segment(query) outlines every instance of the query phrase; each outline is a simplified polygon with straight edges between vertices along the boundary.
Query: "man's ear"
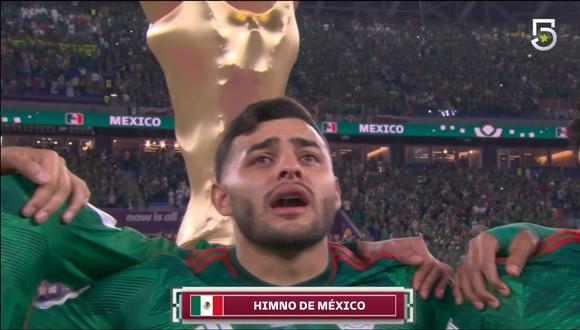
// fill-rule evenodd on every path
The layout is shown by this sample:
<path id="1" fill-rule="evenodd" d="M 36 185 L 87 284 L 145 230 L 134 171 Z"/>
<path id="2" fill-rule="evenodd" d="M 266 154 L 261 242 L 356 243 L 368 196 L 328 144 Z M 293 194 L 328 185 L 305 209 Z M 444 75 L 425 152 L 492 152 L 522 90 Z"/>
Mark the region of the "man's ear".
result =
<path id="1" fill-rule="evenodd" d="M 212 203 L 218 212 L 223 216 L 231 216 L 232 214 L 231 202 L 229 196 L 224 187 L 222 183 L 213 183 L 211 189 L 211 199 Z"/>
<path id="2" fill-rule="evenodd" d="M 341 197 L 341 191 L 339 182 L 338 178 L 335 177 L 335 187 L 337 198 L 335 204 L 335 208 L 337 212 L 340 208 L 342 204 Z"/>

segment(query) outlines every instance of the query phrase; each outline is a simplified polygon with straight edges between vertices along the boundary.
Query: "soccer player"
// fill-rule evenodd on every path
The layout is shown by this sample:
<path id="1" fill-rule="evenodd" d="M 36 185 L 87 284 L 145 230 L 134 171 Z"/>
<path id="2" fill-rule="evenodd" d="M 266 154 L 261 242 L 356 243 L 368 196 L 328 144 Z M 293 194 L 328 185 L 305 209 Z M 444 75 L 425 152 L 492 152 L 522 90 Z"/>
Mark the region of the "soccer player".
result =
<path id="1" fill-rule="evenodd" d="M 55 237 L 60 236 L 57 244 L 59 248 L 55 256 L 64 257 L 57 263 L 62 263 L 73 268 L 61 270 L 58 274 L 59 278 L 54 280 L 69 284 L 75 288 L 80 287 L 81 283 L 90 283 L 95 279 L 108 273 L 120 264 L 131 262 L 135 263 L 145 255 L 152 255 L 150 247 L 151 243 L 145 238 L 140 236 L 135 239 L 135 232 L 128 230 L 122 235 L 113 231 L 114 235 L 114 240 L 107 235 L 101 233 L 96 237 L 102 240 L 108 239 L 107 245 L 101 242 L 90 244 L 88 248 L 83 251 L 82 257 L 77 256 L 78 250 L 70 242 L 77 241 L 81 241 L 85 243 L 90 240 L 95 240 L 94 237 L 98 234 L 93 234 L 89 231 L 84 231 L 74 234 L 82 236 L 82 239 L 73 235 L 69 235 L 54 233 Z M 425 282 L 429 282 L 433 285 L 438 282 L 438 291 L 444 289 L 446 282 L 446 278 L 441 273 L 441 269 L 437 267 L 430 267 L 425 274 L 426 279 Z M 8 213 L 18 214 L 18 211 L 22 204 L 14 201 L 9 201 L 5 196 L 3 200 L 3 205 L 9 205 L 12 207 Z M 87 264 L 87 258 L 94 263 L 94 268 L 98 270 L 93 276 L 88 273 L 96 270 L 78 267 Z M 417 243 L 421 243 L 419 249 L 423 243 L 413 239 L 407 246 L 410 248 L 417 248 Z M 72 283 L 70 279 L 59 277 L 68 273 L 76 277 Z M 95 246 L 102 247 L 102 250 L 91 251 Z M 384 250 L 385 244 L 392 243 L 387 241 L 380 248 Z M 11 185 L 7 182 L 2 187 L 8 187 Z M 100 266 L 104 263 L 110 263 L 104 267 Z M 20 242 L 27 241 L 21 237 Z M 67 245 L 69 247 L 67 251 L 62 251 L 62 249 L 67 249 Z M 114 247 L 110 252 L 106 249 Z M 94 221 L 95 225 L 101 221 Z M 12 196 L 17 196 L 17 194 L 9 194 Z M 59 227 L 53 227 L 58 231 Z M 105 222 L 112 223 L 112 221 L 106 221 Z M 395 247 L 400 246 L 395 243 Z M 27 243 L 23 246 L 29 246 Z"/>
<path id="2" fill-rule="evenodd" d="M 236 246 L 212 247 L 201 241 L 193 251 L 182 250 L 161 239 L 157 241 L 160 255 L 109 276 L 106 269 L 93 270 L 102 274 L 90 278 L 76 270 L 75 257 L 94 259 L 96 269 L 101 256 L 84 253 L 87 238 L 128 235 L 129 231 L 103 227 L 100 222 L 90 218 L 99 216 L 98 211 L 84 208 L 71 225 L 63 225 L 54 218 L 39 226 L 34 226 L 32 221 L 15 216 L 34 188 L 31 183 L 14 176 L 2 176 L 2 223 L 2 319 L 25 320 L 29 328 L 137 328 L 164 327 L 187 328 L 191 325 L 170 324 L 170 288 L 186 286 L 254 286 L 277 285 L 332 286 L 409 286 L 413 269 L 382 254 L 373 258 L 359 258 L 347 247 L 326 240 L 335 210 L 340 206 L 340 191 L 333 173 L 326 141 L 306 111 L 296 102 L 283 98 L 252 104 L 228 129 L 216 155 L 216 171 L 219 182 L 212 187 L 212 202 L 223 215 L 233 217 L 235 221 Z M 456 309 L 448 294 L 443 301 L 417 297 L 417 324 L 375 327 L 444 328 L 452 317 L 459 326 L 512 326 L 547 324 L 566 327 L 579 322 L 570 300 L 578 291 L 577 281 L 568 281 L 566 294 L 557 297 L 562 305 L 558 310 L 551 306 L 547 313 L 531 318 L 517 309 L 530 304 L 525 298 L 536 288 L 522 287 L 523 296 L 512 294 L 513 304 L 502 304 L 503 310 L 487 310 L 487 314 L 478 313 L 468 305 Z M 35 288 L 41 278 L 64 282 L 77 288 L 84 283 L 92 284 L 80 296 L 44 310 L 35 309 L 25 316 Z M 562 264 L 563 259 L 549 259 L 556 252 L 577 253 L 578 245 L 572 244 L 575 232 L 556 232 L 546 247 L 546 252 L 533 275 L 545 270 L 541 264 L 551 260 L 550 269 L 561 278 L 578 273 L 578 258 L 568 258 L 568 264 Z M 64 260 L 59 252 L 66 245 L 77 246 L 77 251 Z M 548 282 L 543 288 L 553 289 L 555 282 Z M 511 235 L 509 231 L 503 234 L 499 227 L 496 234 Z M 121 260 L 123 254 L 109 256 Z M 228 325 L 243 329 L 244 325 Z M 11 308 L 4 307 L 7 300 Z M 6 324 L 20 326 L 17 322 Z M 11 299 L 5 299 L 10 291 Z"/>

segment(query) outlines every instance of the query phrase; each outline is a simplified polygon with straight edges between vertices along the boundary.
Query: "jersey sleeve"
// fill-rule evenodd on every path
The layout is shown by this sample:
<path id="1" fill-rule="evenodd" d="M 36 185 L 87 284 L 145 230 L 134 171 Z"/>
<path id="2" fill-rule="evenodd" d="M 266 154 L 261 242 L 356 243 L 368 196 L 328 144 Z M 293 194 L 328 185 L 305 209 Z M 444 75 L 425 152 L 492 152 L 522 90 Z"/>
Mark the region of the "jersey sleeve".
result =
<path id="1" fill-rule="evenodd" d="M 425 300 L 414 290 L 412 303 L 415 311 L 414 323 L 396 324 L 376 324 L 374 329 L 446 329 L 450 323 L 451 318 L 455 309 L 451 293 L 448 287 L 442 300 L 437 298 L 432 294 Z M 382 258 L 372 263 L 374 264 L 366 272 L 364 282 L 358 283 L 364 286 L 376 286 L 399 287 L 410 288 L 415 270 L 415 267 L 403 265 L 398 262 L 388 258 Z"/>
<path id="2" fill-rule="evenodd" d="M 26 230 L 17 225 L 19 218 L 14 219 L 13 215 L 1 212 L 1 228 L 0 232 L 1 242 L 0 256 L 1 272 L 1 325 L 1 329 L 16 328 L 21 328 L 26 314 L 31 306 L 33 297 L 36 289 L 43 277 L 42 266 L 46 261 L 48 254 L 47 244 L 39 230 Z"/>
<path id="3" fill-rule="evenodd" d="M 110 225 L 112 219 L 108 219 L 109 227 L 105 215 L 90 207 L 84 207 L 69 226 L 62 224 L 59 218 L 67 206 L 63 206 L 42 225 L 35 224 L 31 219 L 21 217 L 20 211 L 35 189 L 35 185 L 20 175 L 4 175 L 1 179 L 2 196 L 1 201 L 1 231 L 2 243 L 1 258 L 2 280 L 1 288 L 2 300 L 2 328 L 21 327 L 24 315 L 29 310 L 38 284 L 43 280 L 63 283 L 74 289 L 79 289 L 103 277 L 141 262 L 157 254 L 166 253 L 183 256 L 187 252 L 179 248 L 172 242 L 163 238 L 149 238 L 130 228 L 120 229 Z"/>
<path id="4" fill-rule="evenodd" d="M 468 302 L 456 310 L 455 321 L 459 329 L 500 329 L 577 329 L 580 325 L 579 303 L 580 293 L 580 236 L 579 230 L 563 230 L 546 238 L 539 249 L 540 253 L 528 261 L 519 277 L 508 276 L 503 259 L 498 261 L 498 273 L 502 281 L 506 283 L 510 289 L 510 295 L 506 297 L 496 294 L 500 302 L 500 308 L 496 310 L 488 307 L 478 313 L 473 313 L 474 309 Z"/>
<path id="5" fill-rule="evenodd" d="M 184 265 L 181 259 L 170 255 L 159 255 L 145 262 L 106 277 L 96 282 L 78 295 L 58 304 L 44 308 L 34 308 L 27 321 L 27 328 L 32 329 L 155 329 L 159 328 L 188 329 L 192 328 L 190 324 L 182 324 L 172 323 L 172 289 L 187 286 L 202 286 L 203 283 L 191 275 L 189 268 Z"/>
<path id="6" fill-rule="evenodd" d="M 556 234 L 559 230 L 530 223 L 514 223 L 511 224 L 495 227 L 486 231 L 496 238 L 499 244 L 499 248 L 497 254 L 498 257 L 504 257 L 508 256 L 510 244 L 518 233 L 523 230 L 529 230 L 538 236 L 541 244 L 543 242 L 550 236 Z"/>

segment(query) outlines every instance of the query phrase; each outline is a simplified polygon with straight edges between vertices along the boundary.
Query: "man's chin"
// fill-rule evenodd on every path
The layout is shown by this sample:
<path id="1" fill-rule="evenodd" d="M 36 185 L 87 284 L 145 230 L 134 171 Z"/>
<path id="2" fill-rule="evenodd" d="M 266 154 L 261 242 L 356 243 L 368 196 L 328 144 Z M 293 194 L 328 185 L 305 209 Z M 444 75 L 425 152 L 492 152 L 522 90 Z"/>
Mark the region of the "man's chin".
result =
<path id="1" fill-rule="evenodd" d="M 275 235 L 270 237 L 266 240 L 261 240 L 255 243 L 269 249 L 278 251 L 283 252 L 298 252 L 304 250 L 313 246 L 322 241 L 324 236 L 320 237 L 316 237 L 300 235 L 289 235 L 286 233 L 283 235 Z"/>
<path id="2" fill-rule="evenodd" d="M 318 226 L 313 218 L 313 215 L 308 214 L 302 214 L 298 215 L 274 215 L 270 218 L 265 220 L 265 222 L 271 231 L 276 233 L 285 234 L 297 237 L 316 231 Z"/>
<path id="3" fill-rule="evenodd" d="M 309 206 L 302 206 L 298 207 L 281 207 L 269 208 L 269 213 L 271 213 L 274 217 L 278 218 L 294 220 L 299 218 L 308 216 L 311 210 Z"/>
<path id="4" fill-rule="evenodd" d="M 320 229 L 309 226 L 303 226 L 298 223 L 292 222 L 288 222 L 287 225 L 270 227 L 265 237 L 259 237 L 256 239 L 256 243 L 265 246 L 265 245 L 279 249 L 301 249 L 309 247 L 321 241 L 326 235 L 326 233 L 321 233 Z"/>

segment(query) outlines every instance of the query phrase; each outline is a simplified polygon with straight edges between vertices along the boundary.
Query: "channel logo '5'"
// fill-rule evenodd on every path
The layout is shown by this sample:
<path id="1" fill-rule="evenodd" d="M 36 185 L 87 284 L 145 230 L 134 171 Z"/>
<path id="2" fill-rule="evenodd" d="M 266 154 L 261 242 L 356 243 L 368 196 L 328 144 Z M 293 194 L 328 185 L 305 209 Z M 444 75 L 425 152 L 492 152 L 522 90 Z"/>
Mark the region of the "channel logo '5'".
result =
<path id="1" fill-rule="evenodd" d="M 533 19 L 532 21 L 533 29 L 532 34 L 535 38 L 531 40 L 533 47 L 541 51 L 547 51 L 553 48 L 557 41 L 557 34 L 554 29 L 555 27 L 555 19 Z M 549 27 L 545 26 L 539 26 L 542 25 L 549 25 Z"/>

